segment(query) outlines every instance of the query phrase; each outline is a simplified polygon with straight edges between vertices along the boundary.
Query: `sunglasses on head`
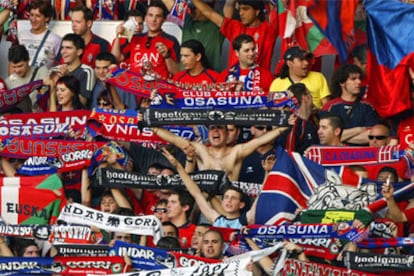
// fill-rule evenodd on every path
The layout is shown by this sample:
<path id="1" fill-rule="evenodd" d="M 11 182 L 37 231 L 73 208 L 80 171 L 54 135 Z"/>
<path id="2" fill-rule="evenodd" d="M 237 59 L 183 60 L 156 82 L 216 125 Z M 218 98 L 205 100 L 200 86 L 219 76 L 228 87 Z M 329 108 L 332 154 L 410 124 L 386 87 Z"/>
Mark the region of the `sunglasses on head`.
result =
<path id="1" fill-rule="evenodd" d="M 266 129 L 268 131 L 272 130 L 272 126 L 255 126 L 253 127 L 261 131 L 262 131 Z"/>
<path id="2" fill-rule="evenodd" d="M 156 213 L 167 213 L 167 208 L 155 208 L 154 211 Z"/>
<path id="3" fill-rule="evenodd" d="M 373 135 L 368 135 L 368 139 L 371 140 L 375 140 L 373 139 L 379 140 L 383 140 L 387 138 L 388 138 L 388 136 L 382 135 L 375 136 Z"/>

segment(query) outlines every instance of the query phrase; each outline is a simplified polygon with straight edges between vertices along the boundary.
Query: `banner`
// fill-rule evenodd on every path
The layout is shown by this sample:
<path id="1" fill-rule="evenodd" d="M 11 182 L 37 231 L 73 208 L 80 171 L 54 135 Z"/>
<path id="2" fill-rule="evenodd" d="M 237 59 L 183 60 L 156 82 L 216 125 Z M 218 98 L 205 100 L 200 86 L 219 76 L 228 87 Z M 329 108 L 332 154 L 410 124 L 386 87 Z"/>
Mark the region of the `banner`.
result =
<path id="1" fill-rule="evenodd" d="M 0 272 L 4 275 L 21 275 L 32 274 L 51 275 L 55 272 L 59 272 L 61 266 L 54 264 L 54 258 L 42 257 L 0 257 Z"/>
<path id="2" fill-rule="evenodd" d="M 233 181 L 232 180 L 231 185 L 239 188 L 247 195 L 253 197 L 257 197 L 260 193 L 262 189 L 263 184 L 261 183 L 252 183 L 237 181 Z"/>
<path id="3" fill-rule="evenodd" d="M 152 189 L 166 189 L 185 188 L 179 175 L 178 174 L 170 176 L 166 175 L 160 175 L 156 176 L 150 175 L 142 175 L 137 173 L 121 170 L 100 168 L 97 172 L 97 181 L 93 184 L 99 186 L 120 188 L 125 187 L 131 188 Z M 190 177 L 195 181 L 202 191 L 214 194 L 222 194 L 226 187 L 230 187 L 230 183 L 224 171 L 208 170 L 195 172 L 190 174 Z"/>
<path id="4" fill-rule="evenodd" d="M 116 231 L 140 235 L 148 235 L 153 236 L 154 242 L 155 244 L 162 236 L 161 223 L 154 215 L 142 216 L 128 216 L 116 215 L 104 212 L 101 212 L 77 203 L 72 203 L 66 205 L 61 211 L 58 219 L 67 223 L 74 224 L 80 224 L 94 226 L 104 230 L 115 232 Z"/>
<path id="5" fill-rule="evenodd" d="M 251 110 L 185 110 L 149 108 L 145 110 L 144 117 L 144 121 L 150 126 L 159 126 L 175 124 L 180 125 L 203 124 L 218 124 L 222 125 L 229 124 L 233 124 L 241 126 L 249 126 L 259 124 L 263 125 L 282 126 L 287 126 L 290 112 L 282 110 L 271 110 L 267 109 Z"/>

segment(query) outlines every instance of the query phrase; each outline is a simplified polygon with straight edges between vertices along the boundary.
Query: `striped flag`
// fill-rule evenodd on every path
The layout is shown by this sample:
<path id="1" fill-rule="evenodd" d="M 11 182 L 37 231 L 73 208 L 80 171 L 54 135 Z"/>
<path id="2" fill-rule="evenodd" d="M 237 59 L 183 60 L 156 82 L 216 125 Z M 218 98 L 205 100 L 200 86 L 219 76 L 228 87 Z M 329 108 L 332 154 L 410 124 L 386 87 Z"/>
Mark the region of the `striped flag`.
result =
<path id="1" fill-rule="evenodd" d="M 48 176 L 22 177 L 4 177 L 0 178 L 0 201 L 1 215 L 5 222 L 9 224 L 51 224 L 56 223 L 56 219 L 59 214 L 60 210 L 64 205 L 65 201 L 62 182 L 58 176 L 55 174 Z M 60 192 L 59 196 L 55 191 Z"/>
<path id="2" fill-rule="evenodd" d="M 364 3 L 367 16 L 367 29 L 369 50 L 367 66 L 368 76 L 368 82 L 367 99 L 375 108 L 380 116 L 384 118 L 395 115 L 412 108 L 410 98 L 410 86 L 412 80 L 409 74 L 409 68 L 414 69 L 414 43 L 411 42 L 414 40 L 414 5 L 409 4 L 399 0 L 377 1 L 371 0 L 369 1 L 365 0 Z"/>

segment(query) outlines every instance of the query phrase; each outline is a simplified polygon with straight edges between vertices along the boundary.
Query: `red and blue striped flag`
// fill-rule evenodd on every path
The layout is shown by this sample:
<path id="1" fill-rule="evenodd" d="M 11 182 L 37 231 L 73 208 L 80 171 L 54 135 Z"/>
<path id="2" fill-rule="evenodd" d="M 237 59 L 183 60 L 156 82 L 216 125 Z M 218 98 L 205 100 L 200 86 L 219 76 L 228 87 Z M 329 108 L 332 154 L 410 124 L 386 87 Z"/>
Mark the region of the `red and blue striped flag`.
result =
<path id="1" fill-rule="evenodd" d="M 414 48 L 414 5 L 408 4 L 398 0 L 381 1 L 379 0 L 364 1 L 367 18 L 367 30 L 369 51 L 368 60 L 368 84 L 367 99 L 375 108 L 381 117 L 389 117 L 395 115 L 411 108 L 410 95 L 410 87 L 411 79 L 409 75 L 409 68 L 414 69 L 414 60 L 413 56 Z"/>

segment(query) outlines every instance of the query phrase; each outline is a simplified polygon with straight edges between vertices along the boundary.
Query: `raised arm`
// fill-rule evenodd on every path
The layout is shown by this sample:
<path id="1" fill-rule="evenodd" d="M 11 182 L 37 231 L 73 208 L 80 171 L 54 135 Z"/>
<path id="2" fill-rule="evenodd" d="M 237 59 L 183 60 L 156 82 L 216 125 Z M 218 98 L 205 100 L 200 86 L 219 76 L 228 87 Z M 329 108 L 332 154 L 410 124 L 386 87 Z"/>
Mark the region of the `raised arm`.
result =
<path id="1" fill-rule="evenodd" d="M 168 10 L 168 11 L 172 11 L 171 10 L 174 6 L 175 2 L 174 0 L 162 0 L 163 3 Z"/>
<path id="2" fill-rule="evenodd" d="M 174 134 L 167 130 L 162 128 L 152 127 L 151 130 L 158 136 L 164 140 L 172 144 L 173 144 L 179 148 L 184 151 L 186 146 L 188 146 L 188 143 L 190 143 L 187 139 L 180 137 Z"/>
<path id="3" fill-rule="evenodd" d="M 384 183 L 382 187 L 382 194 L 385 199 L 386 199 L 388 210 L 386 216 L 388 218 L 394 221 L 395 222 L 407 222 L 407 218 L 405 214 L 401 210 L 397 204 L 395 200 L 393 195 L 394 191 L 393 185 Z"/>
<path id="4" fill-rule="evenodd" d="M 224 17 L 215 11 L 208 5 L 201 0 L 193 0 L 192 2 L 197 9 L 201 11 L 201 13 L 205 16 L 211 21 L 219 27 L 221 27 L 222 23 L 223 23 Z"/>
<path id="5" fill-rule="evenodd" d="M 261 137 L 255 138 L 246 143 L 235 146 L 235 149 L 237 146 L 238 154 L 237 152 L 238 158 L 243 159 L 252 153 L 258 148 L 263 145 L 271 142 L 274 140 L 285 131 L 289 128 L 287 127 L 278 127 L 274 129 L 270 131 L 269 131 Z"/>
<path id="6" fill-rule="evenodd" d="M 177 161 L 175 157 L 164 148 L 162 148 L 163 154 L 176 169 L 180 176 L 182 181 L 185 185 L 188 191 L 194 198 L 202 213 L 206 218 L 209 222 L 213 223 L 220 215 L 216 210 L 212 208 L 204 197 L 201 190 L 185 170 L 181 164 Z"/>

